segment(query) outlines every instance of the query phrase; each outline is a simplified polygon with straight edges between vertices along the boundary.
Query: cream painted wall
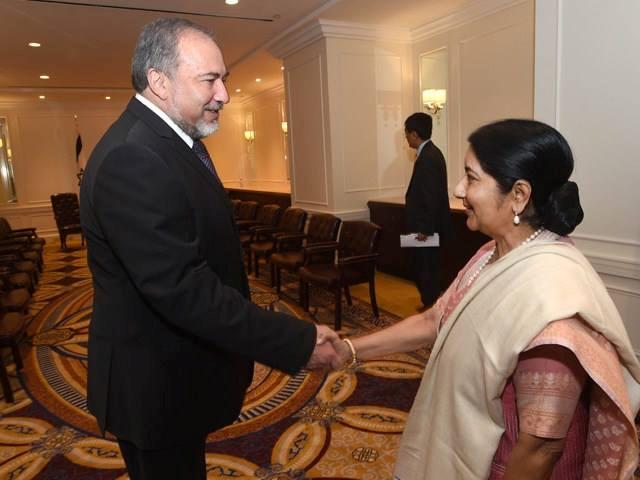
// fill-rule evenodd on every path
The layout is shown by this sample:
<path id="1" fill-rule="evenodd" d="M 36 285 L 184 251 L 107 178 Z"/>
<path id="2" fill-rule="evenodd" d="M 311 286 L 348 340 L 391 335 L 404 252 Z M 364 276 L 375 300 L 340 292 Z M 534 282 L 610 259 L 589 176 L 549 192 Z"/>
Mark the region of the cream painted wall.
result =
<path id="1" fill-rule="evenodd" d="M 333 196 L 329 186 L 329 179 L 332 173 L 329 149 L 330 141 L 328 104 L 325 92 L 327 91 L 326 63 L 326 43 L 321 40 L 285 58 L 285 87 L 288 110 L 289 132 L 288 139 L 291 165 L 292 203 L 303 208 L 322 211 L 331 211 L 333 203 Z"/>
<path id="2" fill-rule="evenodd" d="M 411 83 L 411 58 L 408 44 L 356 39 L 327 38 L 327 69 L 330 112 L 332 175 L 329 188 L 333 191 L 334 209 L 343 216 L 368 217 L 366 202 L 373 198 L 405 194 L 405 180 L 410 174 L 411 164 L 408 160 L 403 123 L 407 115 L 412 96 L 408 87 Z"/>
<path id="3" fill-rule="evenodd" d="M 216 166 L 217 171 L 226 187 L 281 192 L 290 192 L 289 171 L 286 143 L 286 138 L 281 129 L 281 123 L 286 116 L 283 112 L 284 104 L 284 90 L 282 86 L 240 102 L 231 102 L 222 112 L 219 131 L 205 140 Z M 244 138 L 244 132 L 247 127 L 247 116 L 255 132 L 255 140 L 249 144 Z"/>
<path id="4" fill-rule="evenodd" d="M 573 235 L 579 248 L 585 253 L 604 280 L 625 322 L 636 351 L 640 356 L 640 220 L 637 212 L 640 196 L 638 185 L 640 174 L 638 127 L 640 123 L 638 88 L 640 84 L 640 61 L 637 55 L 630 54 L 640 42 L 640 32 L 632 22 L 640 16 L 640 3 L 633 1 L 610 2 L 605 9 L 597 0 L 546 0 L 538 2 L 536 9 L 536 60 L 535 117 L 557 127 L 567 139 L 573 150 L 576 165 L 574 177 L 580 188 L 585 219 Z"/>
<path id="5" fill-rule="evenodd" d="M 403 124 L 408 114 L 422 110 L 418 75 L 420 58 L 423 53 L 446 47 L 449 55 L 449 100 L 442 121 L 448 124 L 449 176 L 451 191 L 461 173 L 467 135 L 478 126 L 489 121 L 510 116 L 532 118 L 533 111 L 533 0 L 491 0 L 485 10 L 477 7 L 412 31 L 389 31 L 366 25 L 321 21 L 294 32 L 273 47 L 273 53 L 283 58 L 286 69 L 286 92 L 291 111 L 293 185 L 296 202 L 303 207 L 328 210 L 345 218 L 366 218 L 368 214 L 366 203 L 373 198 L 403 196 L 411 174 L 415 152 L 406 145 Z"/>
<path id="6" fill-rule="evenodd" d="M 50 194 L 62 192 L 77 192 L 78 188 L 76 175 L 100 137 L 108 127 L 120 114 L 126 104 L 114 102 L 106 110 L 103 104 L 59 104 L 43 108 L 41 104 L 26 104 L 0 105 L 0 116 L 7 117 L 11 142 L 17 199 L 15 204 L 0 205 L 0 215 L 6 217 L 14 228 L 33 226 L 44 236 L 57 234 L 50 204 Z M 78 131 L 82 137 L 83 149 L 78 166 L 75 156 L 75 144 Z"/>
<path id="7" fill-rule="evenodd" d="M 398 42 L 378 41 L 374 38 L 353 38 L 336 33 L 321 37 L 283 58 L 286 69 L 285 82 L 289 113 L 293 195 L 295 204 L 311 210 L 329 211 L 345 218 L 369 218 L 366 202 L 372 198 L 402 194 L 411 165 L 408 159 L 403 132 L 403 121 L 411 102 L 411 63 L 409 46 Z"/>
<path id="8" fill-rule="evenodd" d="M 242 104 L 233 101 L 226 105 L 220 115 L 218 131 L 203 140 L 206 145 L 219 176 L 225 186 L 235 188 L 242 188 L 246 179 L 245 166 L 247 155 L 246 145 L 243 139 L 244 125 L 244 116 Z"/>
<path id="9" fill-rule="evenodd" d="M 422 55 L 445 47 L 449 56 L 449 79 L 446 114 L 441 120 L 447 122 L 448 136 L 448 153 L 447 157 L 449 188 L 450 193 L 463 173 L 463 159 L 467 146 L 466 138 L 476 128 L 491 121 L 509 117 L 532 118 L 533 114 L 534 23 L 534 0 L 527 0 L 457 26 L 453 18 L 449 29 L 439 21 L 436 35 L 429 36 L 429 24 L 420 28 L 421 36 L 413 45 L 413 58 L 417 69 Z M 417 77 L 413 88 L 415 110 L 422 110 L 420 88 Z"/>

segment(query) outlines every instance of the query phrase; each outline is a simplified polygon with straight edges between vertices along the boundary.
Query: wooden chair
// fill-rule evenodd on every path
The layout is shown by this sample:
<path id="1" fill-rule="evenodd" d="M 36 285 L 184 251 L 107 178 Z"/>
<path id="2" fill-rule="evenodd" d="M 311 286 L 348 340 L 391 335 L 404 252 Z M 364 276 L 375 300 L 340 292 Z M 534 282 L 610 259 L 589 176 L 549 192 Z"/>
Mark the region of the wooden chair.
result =
<path id="1" fill-rule="evenodd" d="M 247 263 L 247 268 L 248 274 L 252 272 L 251 252 L 250 247 L 251 244 L 256 238 L 255 230 L 262 227 L 274 227 L 279 221 L 282 209 L 279 205 L 274 204 L 262 205 L 257 213 L 255 222 L 251 225 L 247 224 L 246 230 L 239 232 L 239 236 L 243 250 L 244 250 Z"/>
<path id="2" fill-rule="evenodd" d="M 283 213 L 276 227 L 268 227 L 256 228 L 254 232 L 256 237 L 250 246 L 250 249 L 254 264 L 255 275 L 259 276 L 259 259 L 263 258 L 268 262 L 271 255 L 277 247 L 278 238 L 290 235 L 302 234 L 305 226 L 307 216 L 307 212 L 299 208 L 289 207 Z M 275 284 L 274 273 L 272 269 L 271 282 L 272 287 Z"/>
<path id="3" fill-rule="evenodd" d="M 241 201 L 242 200 L 236 199 L 231 199 L 230 202 L 231 202 L 234 219 L 238 217 Z"/>
<path id="4" fill-rule="evenodd" d="M 238 214 L 236 218 L 236 225 L 240 231 L 248 229 L 249 226 L 255 225 L 257 211 L 258 209 L 258 202 L 254 201 L 242 201 L 238 207 Z"/>
<path id="5" fill-rule="evenodd" d="M 340 330 L 342 321 L 341 298 L 343 289 L 348 303 L 352 305 L 349 286 L 368 282 L 372 309 L 375 316 L 379 317 L 375 291 L 375 265 L 381 228 L 374 223 L 363 221 L 344 221 L 342 226 L 338 243 L 312 246 L 305 248 L 305 263 L 298 271 L 300 279 L 300 296 L 303 300 L 302 305 L 306 312 L 309 308 L 309 284 L 321 286 L 334 292 L 335 300 L 335 329 Z M 337 261 L 331 261 L 327 258 L 327 254 L 337 252 Z"/>
<path id="6" fill-rule="evenodd" d="M 3 217 L 0 217 L 0 238 L 7 239 L 22 238 L 26 237 L 30 243 L 44 245 L 47 241 L 43 238 L 39 237 L 36 231 L 36 228 L 32 227 L 13 229 L 7 219 Z"/>
<path id="7" fill-rule="evenodd" d="M 84 238 L 80 223 L 79 206 L 78 197 L 76 193 L 59 193 L 50 196 L 53 211 L 56 223 L 59 233 L 62 251 L 67 249 L 66 238 L 69 234 L 80 234 L 82 245 L 84 245 Z"/>
<path id="8" fill-rule="evenodd" d="M 0 348 L 7 347 L 11 349 L 14 360 L 16 366 L 16 370 L 22 370 L 23 364 L 19 349 L 19 342 L 23 335 L 30 316 L 15 312 L 7 312 L 0 309 Z M 6 403 L 12 403 L 15 401 L 8 374 L 2 355 L 0 353 L 0 382 Z"/>
<path id="9" fill-rule="evenodd" d="M 281 285 L 281 268 L 295 273 L 304 263 L 304 248 L 327 243 L 333 243 L 336 241 L 341 221 L 338 217 L 330 214 L 321 213 L 311 215 L 307 228 L 307 233 L 296 234 L 292 234 L 281 236 L 277 239 L 275 249 L 270 258 L 270 262 L 272 270 L 272 277 L 275 277 L 276 292 L 280 293 Z"/>

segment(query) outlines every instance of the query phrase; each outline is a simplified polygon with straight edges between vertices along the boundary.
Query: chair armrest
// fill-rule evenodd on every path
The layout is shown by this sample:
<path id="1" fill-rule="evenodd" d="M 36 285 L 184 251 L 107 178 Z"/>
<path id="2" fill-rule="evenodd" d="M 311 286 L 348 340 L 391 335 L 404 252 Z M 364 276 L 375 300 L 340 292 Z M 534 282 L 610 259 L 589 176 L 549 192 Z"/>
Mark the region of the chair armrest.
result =
<path id="1" fill-rule="evenodd" d="M 325 243 L 313 244 L 303 248 L 304 260 L 304 264 L 307 265 L 312 264 L 315 258 L 317 258 L 323 255 L 326 260 L 330 253 L 331 257 L 329 262 L 322 262 L 325 263 L 333 263 L 335 253 L 339 246 L 338 242 L 327 242 Z"/>
<path id="2" fill-rule="evenodd" d="M 374 262 L 379 255 L 380 254 L 374 253 L 372 254 L 368 254 L 352 256 L 340 258 L 338 260 L 338 266 L 346 265 L 361 264 L 363 263 Z"/>
<path id="3" fill-rule="evenodd" d="M 265 239 L 271 239 L 274 234 L 281 232 L 281 230 L 276 227 L 272 226 L 265 225 L 261 225 L 252 228 L 251 231 L 253 240 L 256 240 L 260 238 Z"/>
<path id="4" fill-rule="evenodd" d="M 307 238 L 307 235 L 303 233 L 277 233 L 273 235 L 275 240 L 274 247 L 275 251 L 283 251 L 286 249 L 297 249 L 302 248 L 302 243 L 305 238 Z"/>
<path id="5" fill-rule="evenodd" d="M 31 227 L 31 228 L 14 229 L 8 233 L 5 238 L 9 239 L 21 237 L 25 237 L 29 239 L 29 241 L 39 237 L 36 232 L 36 228 Z"/>
<path id="6" fill-rule="evenodd" d="M 18 235 L 20 236 L 16 236 L 6 237 L 0 240 L 0 245 L 5 244 L 16 244 L 20 243 L 22 244 L 27 243 L 31 243 L 31 238 L 28 236 L 22 235 Z"/>
<path id="7" fill-rule="evenodd" d="M 260 225 L 258 221 L 256 220 L 241 219 L 236 217 L 235 220 L 238 221 L 242 221 L 242 223 L 238 225 L 244 229 L 250 229 Z"/>

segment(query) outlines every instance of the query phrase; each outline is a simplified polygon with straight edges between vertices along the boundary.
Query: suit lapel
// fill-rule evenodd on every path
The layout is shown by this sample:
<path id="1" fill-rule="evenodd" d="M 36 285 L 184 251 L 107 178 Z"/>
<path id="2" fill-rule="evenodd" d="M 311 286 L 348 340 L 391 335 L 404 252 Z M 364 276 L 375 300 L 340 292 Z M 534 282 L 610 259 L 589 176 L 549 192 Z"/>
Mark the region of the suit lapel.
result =
<path id="1" fill-rule="evenodd" d="M 128 104 L 127 109 L 139 118 L 161 137 L 166 140 L 167 145 L 171 147 L 185 162 L 189 166 L 197 171 L 202 176 L 205 181 L 218 190 L 224 192 L 224 188 L 219 179 L 211 173 L 197 156 L 166 122 L 138 100 L 134 98 Z"/>

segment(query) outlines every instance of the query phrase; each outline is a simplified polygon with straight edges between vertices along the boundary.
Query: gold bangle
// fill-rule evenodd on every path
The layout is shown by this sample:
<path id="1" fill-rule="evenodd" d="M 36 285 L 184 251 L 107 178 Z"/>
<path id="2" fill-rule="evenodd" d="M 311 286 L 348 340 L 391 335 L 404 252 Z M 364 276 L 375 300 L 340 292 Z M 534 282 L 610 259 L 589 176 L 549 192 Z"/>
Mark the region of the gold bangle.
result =
<path id="1" fill-rule="evenodd" d="M 352 359 L 349 365 L 348 366 L 349 368 L 354 367 L 357 363 L 357 357 L 355 348 L 351 340 L 347 338 L 342 339 L 348 346 L 350 350 L 352 355 Z"/>

